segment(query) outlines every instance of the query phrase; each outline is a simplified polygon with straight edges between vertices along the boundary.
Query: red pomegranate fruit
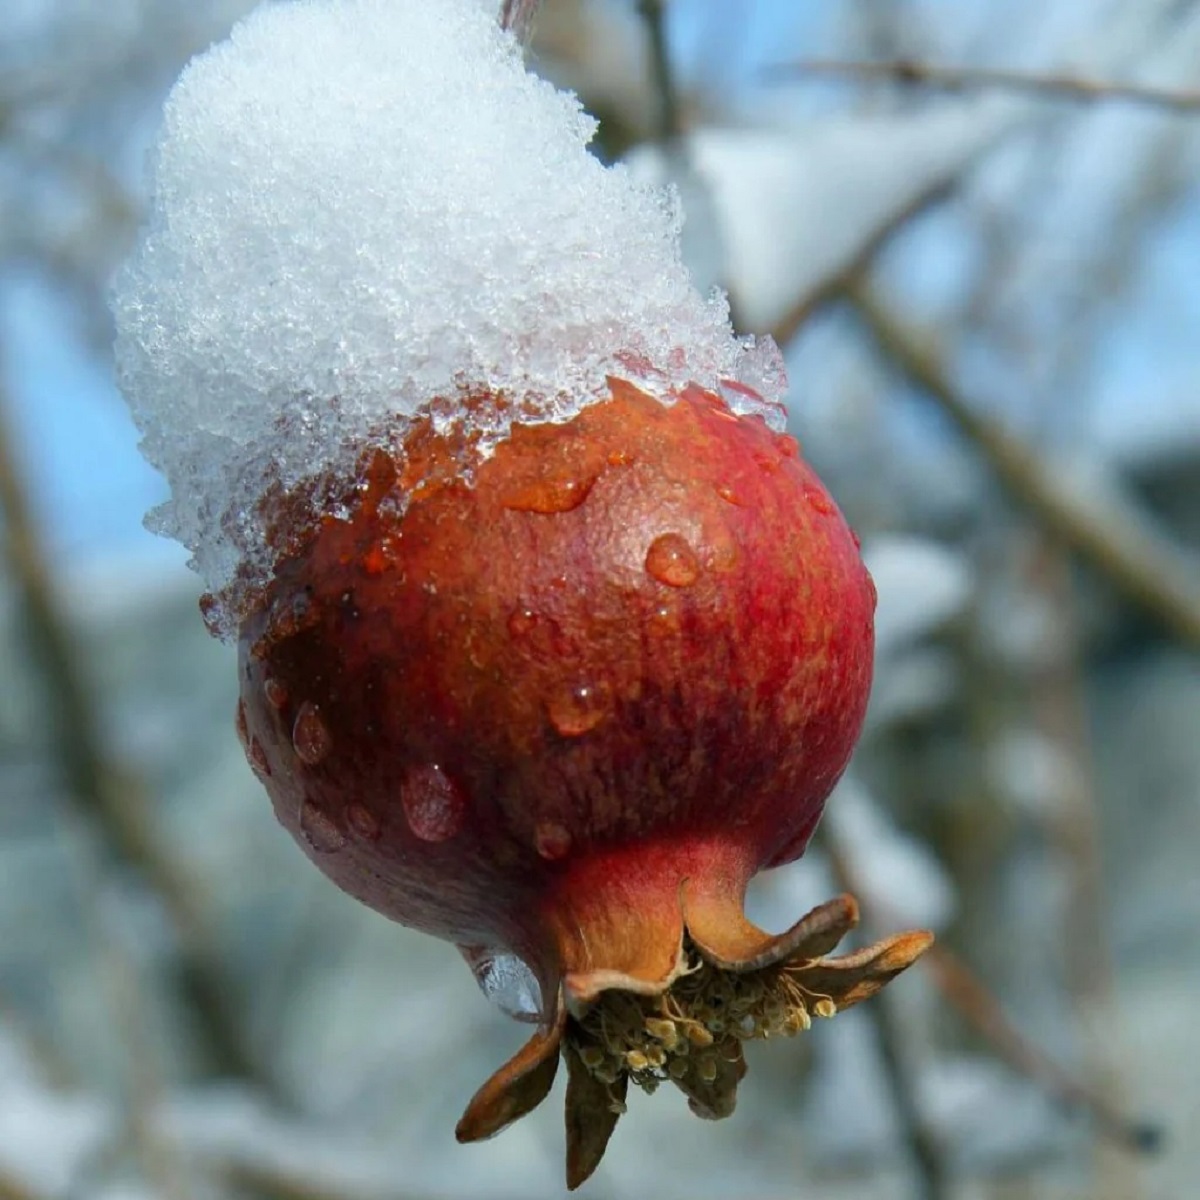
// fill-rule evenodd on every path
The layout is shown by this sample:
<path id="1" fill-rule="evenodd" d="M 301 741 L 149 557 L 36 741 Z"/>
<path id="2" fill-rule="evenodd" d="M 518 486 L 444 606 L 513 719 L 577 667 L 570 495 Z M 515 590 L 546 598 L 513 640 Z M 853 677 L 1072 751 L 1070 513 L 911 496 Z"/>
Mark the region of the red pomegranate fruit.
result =
<path id="1" fill-rule="evenodd" d="M 341 486 L 347 503 L 286 543 L 287 505 L 276 507 L 279 558 L 270 587 L 241 624 L 239 732 L 281 822 L 335 884 L 388 917 L 458 944 L 476 967 L 508 954 L 527 964 L 541 991 L 535 1037 L 473 1097 L 456 1131 L 463 1142 L 490 1136 L 537 1105 L 551 1088 L 561 1054 L 567 1061 L 568 1184 L 574 1188 L 595 1169 L 623 1107 L 627 1086 L 675 1082 L 701 1117 L 731 1113 L 747 1039 L 797 1031 L 872 994 L 924 950 L 930 935 L 906 933 L 841 958 L 828 955 L 857 919 L 853 900 L 843 895 L 772 937 L 746 919 L 742 899 L 753 875 L 801 855 L 861 730 L 872 670 L 874 589 L 849 528 L 793 440 L 694 385 L 664 403 L 624 381 L 610 380 L 611 396 L 563 424 L 518 425 L 487 455 L 453 422 L 418 421 Z"/>

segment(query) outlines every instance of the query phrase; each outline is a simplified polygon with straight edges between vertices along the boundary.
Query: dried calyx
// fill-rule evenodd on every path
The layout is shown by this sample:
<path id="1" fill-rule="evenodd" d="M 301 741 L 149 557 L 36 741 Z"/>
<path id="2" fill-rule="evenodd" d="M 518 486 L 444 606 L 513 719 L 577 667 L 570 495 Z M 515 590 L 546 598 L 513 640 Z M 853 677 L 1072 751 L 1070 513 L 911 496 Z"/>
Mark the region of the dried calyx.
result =
<path id="1" fill-rule="evenodd" d="M 810 912 L 786 933 L 772 938 L 741 919 L 733 942 L 712 946 L 687 923 L 675 967 L 657 987 L 632 979 L 628 988 L 614 982 L 594 994 L 587 979 L 567 976 L 546 1025 L 478 1091 L 456 1132 L 461 1142 L 490 1137 L 537 1106 L 545 1098 L 556 1076 L 560 1054 L 567 1061 L 567 1183 L 572 1190 L 586 1180 L 599 1164 L 617 1122 L 624 1111 L 630 1082 L 649 1094 L 668 1081 L 685 1093 L 693 1113 L 705 1119 L 723 1119 L 734 1111 L 737 1087 L 747 1070 L 742 1046 L 747 1041 L 794 1035 L 809 1028 L 813 1017 L 829 1018 L 874 994 L 924 952 L 933 938 L 923 930 L 896 935 L 847 955 L 829 954 L 858 921 L 857 905 L 845 894 Z M 739 957 L 727 957 L 736 943 Z"/>

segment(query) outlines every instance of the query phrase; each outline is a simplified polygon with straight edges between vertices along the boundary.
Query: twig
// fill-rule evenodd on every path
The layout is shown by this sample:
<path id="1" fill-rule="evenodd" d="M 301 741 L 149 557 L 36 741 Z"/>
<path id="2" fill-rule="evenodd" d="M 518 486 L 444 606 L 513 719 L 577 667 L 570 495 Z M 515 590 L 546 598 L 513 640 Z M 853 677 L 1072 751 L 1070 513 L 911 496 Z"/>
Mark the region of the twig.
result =
<path id="1" fill-rule="evenodd" d="M 1101 1133 L 1116 1142 L 1138 1152 L 1150 1153 L 1158 1150 L 1162 1140 L 1161 1130 L 1154 1124 L 1133 1120 L 1113 1110 L 1106 1100 L 1077 1080 L 1025 1037 L 1007 1016 L 999 1002 L 982 982 L 943 943 L 935 943 L 923 957 L 924 966 L 932 975 L 943 995 L 1009 1064 L 1036 1082 L 1060 1103 L 1086 1111 Z"/>
<path id="2" fill-rule="evenodd" d="M 1055 100 L 1079 103 L 1120 102 L 1145 106 L 1176 113 L 1200 113 L 1200 90 L 1168 89 L 1123 82 L 995 68 L 941 65 L 902 59 L 887 61 L 846 60 L 809 60 L 772 65 L 765 70 L 770 77 L 817 76 L 847 77 L 860 80 L 878 80 L 947 90 L 996 89 Z"/>
<path id="3" fill-rule="evenodd" d="M 92 828 L 99 830 L 109 851 L 139 874 L 160 897 L 171 917 L 178 937 L 182 992 L 219 1070 L 265 1082 L 243 1042 L 229 1007 L 232 991 L 213 954 L 202 909 L 181 865 L 168 853 L 145 816 L 144 805 L 134 781 L 108 758 L 98 726 L 92 696 L 84 677 L 81 656 L 67 625 L 26 501 L 6 423 L 7 398 L 0 389 L 0 514 L 4 522 L 3 550 L 22 596 L 29 631 L 31 652 L 41 668 L 57 761 L 64 775 L 68 795 Z"/>
<path id="4" fill-rule="evenodd" d="M 663 0 L 639 0 L 638 11 L 646 25 L 650 41 L 652 74 L 659 105 L 656 124 L 658 139 L 668 144 L 678 139 L 682 132 L 681 106 L 672 68 L 666 34 L 665 21 L 665 10 Z"/>
<path id="5" fill-rule="evenodd" d="M 499 19 L 501 27 L 511 31 L 522 45 L 528 45 L 532 37 L 534 25 L 541 0 L 503 0 Z"/>
<path id="6" fill-rule="evenodd" d="M 916 1172 L 919 1194 L 922 1200 L 944 1200 L 951 1195 L 951 1183 L 943 1149 L 921 1112 L 917 1099 L 912 1069 L 904 1049 L 905 1035 L 900 1016 L 887 993 L 859 1007 L 873 1025 L 882 1057 L 886 1079 L 906 1150 Z M 862 894 L 862 889 L 847 856 L 837 842 L 830 826 L 827 822 L 817 832 L 816 839 L 828 857 L 834 874 L 843 889 L 852 894 Z"/>
<path id="7" fill-rule="evenodd" d="M 1102 510 L 1065 483 L 1032 449 L 959 394 L 930 341 L 887 308 L 864 282 L 852 279 L 843 289 L 884 355 L 943 410 L 986 459 L 1004 485 L 1081 558 L 1111 581 L 1127 598 L 1152 615 L 1189 645 L 1200 650 L 1200 580 L 1165 539 L 1154 537 L 1133 512 L 1108 504 Z"/>

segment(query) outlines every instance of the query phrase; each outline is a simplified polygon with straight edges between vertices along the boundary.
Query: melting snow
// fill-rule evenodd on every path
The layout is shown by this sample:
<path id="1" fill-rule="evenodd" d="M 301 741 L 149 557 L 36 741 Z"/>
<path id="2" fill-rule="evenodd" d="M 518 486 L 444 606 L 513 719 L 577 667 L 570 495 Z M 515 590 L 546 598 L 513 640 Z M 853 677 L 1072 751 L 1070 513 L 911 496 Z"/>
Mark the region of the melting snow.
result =
<path id="1" fill-rule="evenodd" d="M 372 440 L 381 441 L 432 399 L 484 387 L 520 398 L 526 421 L 565 421 L 605 393 L 605 374 L 631 376 L 630 361 L 652 364 L 649 380 L 661 391 L 693 380 L 712 387 L 723 377 L 781 385 L 783 363 L 773 345 L 736 339 L 723 296 L 698 294 L 679 258 L 680 215 L 674 195 L 637 183 L 623 167 L 605 168 L 585 148 L 596 127 L 575 99 L 525 71 L 518 46 L 479 0 L 308 0 L 262 6 L 185 70 L 168 100 L 153 166 L 153 207 L 140 244 L 115 284 L 118 374 L 142 433 L 144 454 L 168 477 L 173 497 L 155 516 L 155 527 L 188 545 L 208 586 L 218 591 L 242 568 L 261 581 L 272 567 L 254 506 L 270 479 L 287 488 L 351 464 Z M 777 404 L 741 403 L 781 423 Z M 502 423 L 481 431 L 492 441 L 505 435 Z"/>

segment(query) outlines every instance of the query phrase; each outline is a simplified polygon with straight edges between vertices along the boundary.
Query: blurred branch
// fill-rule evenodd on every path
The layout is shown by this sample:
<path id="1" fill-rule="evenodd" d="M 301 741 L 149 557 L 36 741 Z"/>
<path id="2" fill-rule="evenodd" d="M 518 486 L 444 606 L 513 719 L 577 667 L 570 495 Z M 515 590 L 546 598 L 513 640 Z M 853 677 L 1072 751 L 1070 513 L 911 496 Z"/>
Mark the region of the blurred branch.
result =
<path id="1" fill-rule="evenodd" d="M 1113 1110 L 1104 1099 L 1075 1079 L 1022 1034 L 987 987 L 943 944 L 935 943 L 924 956 L 925 969 L 931 972 L 941 992 L 1006 1062 L 1037 1083 L 1060 1103 L 1086 1111 L 1102 1134 L 1132 1150 L 1145 1153 L 1157 1151 L 1162 1141 L 1162 1131 L 1153 1124 L 1132 1120 Z"/>
<path id="2" fill-rule="evenodd" d="M 1200 580 L 1166 540 L 1152 535 L 1135 513 L 1117 504 L 1097 505 L 1068 484 L 1036 452 L 964 398 L 954 386 L 932 340 L 890 311 L 869 286 L 856 278 L 845 283 L 844 292 L 883 353 L 918 387 L 933 400 L 980 452 L 1007 488 L 1039 518 L 1046 528 L 1070 546 L 1078 556 L 1104 575 L 1129 599 L 1154 616 L 1184 642 L 1200 650 Z"/>
<path id="3" fill-rule="evenodd" d="M 666 144 L 678 139 L 682 132 L 681 106 L 672 68 L 665 26 L 665 6 L 663 0 L 638 0 L 638 11 L 646 25 L 651 49 L 651 70 L 659 107 L 657 118 L 657 136 Z"/>
<path id="4" fill-rule="evenodd" d="M 772 78 L 801 76 L 850 78 L 861 81 L 884 81 L 953 91 L 986 89 L 999 90 L 1058 101 L 1094 103 L 1112 101 L 1141 105 L 1175 113 L 1200 114 L 1200 90 L 1172 89 L 1066 75 L 1044 74 L 996 68 L 947 66 L 902 59 L 883 61 L 809 59 L 773 65 L 765 72 Z"/>
<path id="5" fill-rule="evenodd" d="M 945 1155 L 937 1138 L 925 1120 L 918 1102 L 912 1068 L 905 1050 L 906 1037 L 901 1015 L 887 992 L 859 1007 L 874 1028 L 894 1109 L 905 1146 L 918 1178 L 918 1193 L 922 1200 L 947 1200 L 952 1191 Z M 854 895 L 863 894 L 863 889 L 847 855 L 839 843 L 831 826 L 827 821 L 817 831 L 816 840 L 825 852 L 840 887 Z"/>
<path id="6" fill-rule="evenodd" d="M 145 813 L 144 802 L 135 783 L 107 758 L 95 713 L 95 703 L 84 676 L 81 654 L 68 628 L 25 496 L 7 423 L 8 399 L 0 388 L 0 515 L 4 523 L 4 552 L 22 598 L 29 630 L 31 654 L 39 664 L 47 695 L 51 735 L 70 798 L 118 860 L 134 869 L 156 893 L 171 916 L 177 937 L 183 994 L 219 1070 L 263 1081 L 241 1037 L 229 1005 L 234 992 L 211 949 L 201 904 L 183 869 L 157 837 Z"/>

